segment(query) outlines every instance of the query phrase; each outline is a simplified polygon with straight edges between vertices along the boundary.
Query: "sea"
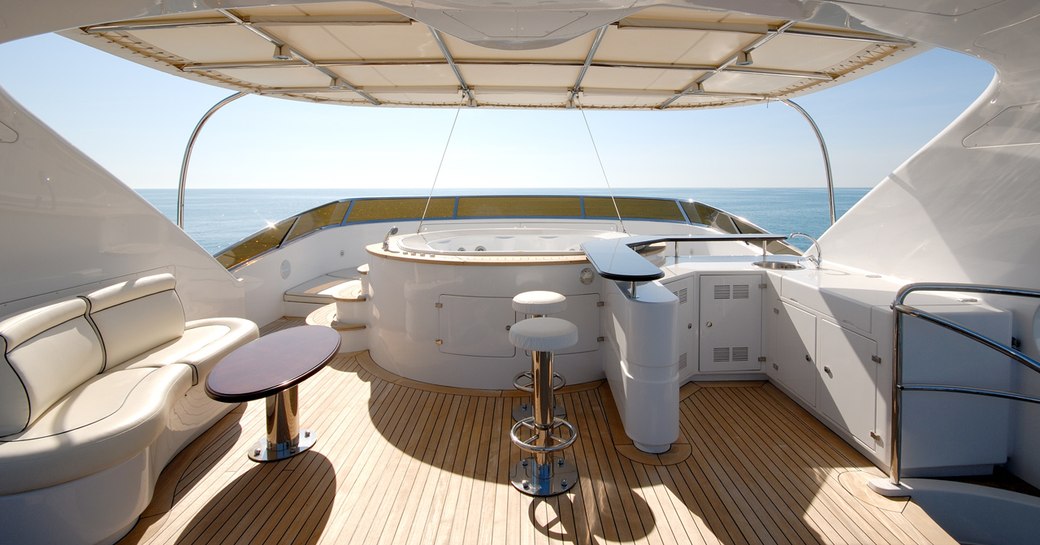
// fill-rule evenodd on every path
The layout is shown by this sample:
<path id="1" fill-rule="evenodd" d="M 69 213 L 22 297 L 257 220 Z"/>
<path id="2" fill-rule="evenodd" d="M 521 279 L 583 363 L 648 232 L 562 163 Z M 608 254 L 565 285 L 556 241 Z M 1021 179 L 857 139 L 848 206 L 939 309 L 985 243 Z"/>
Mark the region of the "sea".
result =
<path id="1" fill-rule="evenodd" d="M 207 251 L 214 254 L 277 221 L 334 200 L 358 197 L 391 196 L 428 196 L 429 190 L 345 189 L 187 189 L 185 199 L 185 231 Z M 830 224 L 826 188 L 617 188 L 612 191 L 615 196 L 658 197 L 696 200 L 744 218 L 772 233 L 783 234 L 802 231 L 818 238 Z M 536 194 L 589 195 L 609 195 L 611 191 L 603 190 L 553 188 L 519 189 L 498 188 L 493 190 L 437 190 L 433 195 L 478 195 L 487 194 L 532 195 Z M 138 189 L 138 193 L 174 222 L 176 217 L 177 190 L 173 189 Z M 869 188 L 835 188 L 836 214 L 840 217 L 868 192 Z M 804 251 L 809 243 L 801 238 L 790 241 Z"/>

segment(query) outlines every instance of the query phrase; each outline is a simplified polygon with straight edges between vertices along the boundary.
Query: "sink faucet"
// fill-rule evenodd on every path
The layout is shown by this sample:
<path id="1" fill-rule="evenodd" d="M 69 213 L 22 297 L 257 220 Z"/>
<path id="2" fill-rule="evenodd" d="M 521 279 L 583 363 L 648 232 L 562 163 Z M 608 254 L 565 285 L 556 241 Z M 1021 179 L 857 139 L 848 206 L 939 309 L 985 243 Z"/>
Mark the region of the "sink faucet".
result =
<path id="1" fill-rule="evenodd" d="M 389 238 L 394 235 L 398 233 L 398 226 L 393 226 L 387 233 L 382 243 L 382 249 L 385 251 L 389 251 Z"/>
<path id="2" fill-rule="evenodd" d="M 816 247 L 816 256 L 802 255 L 809 261 L 819 270 L 822 259 L 822 249 L 818 241 L 813 237 L 803 232 L 793 232 L 787 238 L 789 239 L 797 237 L 802 237 L 810 240 L 813 244 L 805 251 L 807 252 L 812 249 L 812 245 Z"/>

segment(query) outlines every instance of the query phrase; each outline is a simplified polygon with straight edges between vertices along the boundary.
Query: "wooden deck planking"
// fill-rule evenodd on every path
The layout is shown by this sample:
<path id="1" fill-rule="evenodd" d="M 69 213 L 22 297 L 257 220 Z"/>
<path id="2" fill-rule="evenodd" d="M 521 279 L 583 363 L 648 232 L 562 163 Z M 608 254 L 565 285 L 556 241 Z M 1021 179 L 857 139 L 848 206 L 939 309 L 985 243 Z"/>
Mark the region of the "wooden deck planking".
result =
<path id="1" fill-rule="evenodd" d="M 580 480 L 570 493 L 545 500 L 523 496 L 509 485 L 509 471 L 522 457 L 508 439 L 512 409 L 522 401 L 510 392 L 466 391 L 423 385 L 394 376 L 374 366 L 367 352 L 337 356 L 329 366 L 300 386 L 301 426 L 318 432 L 318 442 L 312 451 L 282 462 L 260 465 L 246 459 L 245 450 L 264 434 L 264 401 L 257 401 L 235 411 L 187 449 L 163 472 L 162 493 L 123 543 L 383 543 L 433 545 L 461 543 L 535 545 L 563 543 L 719 544 L 848 544 L 948 543 L 948 537 L 922 521 L 919 511 L 904 517 L 900 503 L 883 510 L 854 497 L 837 478 L 848 471 L 878 472 L 866 460 L 773 387 L 760 382 L 684 388 L 680 423 L 692 454 L 677 463 L 652 465 L 631 460 L 614 446 L 619 421 L 605 390 L 582 387 L 559 395 L 580 437 L 564 455 L 579 468 Z M 296 323 L 285 319 L 263 329 L 265 334 Z"/>

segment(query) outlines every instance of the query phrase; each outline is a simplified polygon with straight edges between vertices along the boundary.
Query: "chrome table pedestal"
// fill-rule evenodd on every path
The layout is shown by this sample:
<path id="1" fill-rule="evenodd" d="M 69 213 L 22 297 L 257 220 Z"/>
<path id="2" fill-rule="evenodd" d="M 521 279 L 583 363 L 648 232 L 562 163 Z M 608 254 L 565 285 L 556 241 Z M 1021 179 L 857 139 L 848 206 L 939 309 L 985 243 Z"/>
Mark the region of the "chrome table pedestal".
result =
<path id="1" fill-rule="evenodd" d="M 299 419 L 298 386 L 294 386 L 266 398 L 266 438 L 260 439 L 255 447 L 249 452 L 248 457 L 254 461 L 267 462 L 285 459 L 310 449 L 316 442 L 317 436 L 311 430 L 299 429 Z"/>

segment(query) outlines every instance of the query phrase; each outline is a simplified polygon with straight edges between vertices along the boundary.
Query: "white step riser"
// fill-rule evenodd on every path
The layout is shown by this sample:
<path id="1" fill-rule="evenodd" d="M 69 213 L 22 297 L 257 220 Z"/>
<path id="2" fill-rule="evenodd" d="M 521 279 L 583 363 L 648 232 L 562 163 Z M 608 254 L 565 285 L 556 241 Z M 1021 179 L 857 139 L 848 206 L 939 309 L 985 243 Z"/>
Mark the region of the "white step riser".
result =
<path id="1" fill-rule="evenodd" d="M 343 323 L 355 324 L 354 323 L 368 324 L 368 319 L 370 312 L 370 305 L 367 301 L 357 302 L 352 302 L 336 301 L 336 321 Z"/>
<path id="2" fill-rule="evenodd" d="M 368 337 L 368 329 L 358 329 L 356 330 L 347 330 L 339 331 L 341 338 L 341 343 L 339 351 L 341 353 L 355 352 L 359 351 L 368 350 L 369 346 Z"/>

